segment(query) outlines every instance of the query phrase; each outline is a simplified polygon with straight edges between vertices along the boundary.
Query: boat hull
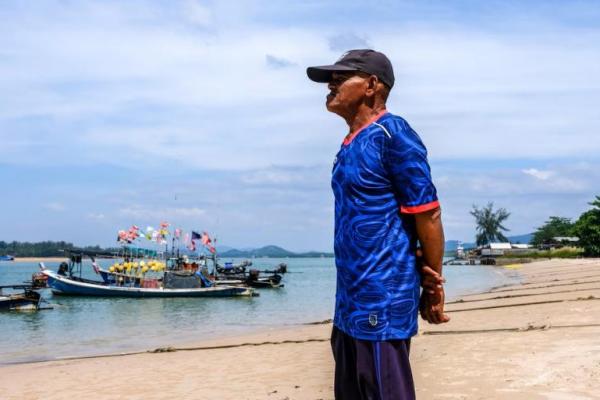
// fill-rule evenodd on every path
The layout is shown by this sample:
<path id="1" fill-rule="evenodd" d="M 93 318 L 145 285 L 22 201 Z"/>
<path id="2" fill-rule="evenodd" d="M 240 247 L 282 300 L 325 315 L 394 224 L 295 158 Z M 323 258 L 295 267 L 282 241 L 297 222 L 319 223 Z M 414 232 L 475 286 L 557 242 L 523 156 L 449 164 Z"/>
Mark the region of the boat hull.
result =
<path id="1" fill-rule="evenodd" d="M 34 292 L 28 292 L 26 293 L 22 293 L 4 296 L 0 296 L 0 310 L 23 311 L 34 311 L 38 309 L 41 297 L 38 293 Z"/>
<path id="2" fill-rule="evenodd" d="M 247 288 L 222 286 L 187 289 L 140 288 L 138 287 L 125 287 L 104 285 L 100 283 L 81 282 L 73 280 L 68 277 L 59 275 L 51 271 L 43 271 L 48 277 L 48 285 L 54 294 L 59 295 L 82 296 L 116 297 L 154 298 L 161 297 L 165 298 L 172 297 L 226 297 L 249 296 L 254 295 L 253 291 Z"/>

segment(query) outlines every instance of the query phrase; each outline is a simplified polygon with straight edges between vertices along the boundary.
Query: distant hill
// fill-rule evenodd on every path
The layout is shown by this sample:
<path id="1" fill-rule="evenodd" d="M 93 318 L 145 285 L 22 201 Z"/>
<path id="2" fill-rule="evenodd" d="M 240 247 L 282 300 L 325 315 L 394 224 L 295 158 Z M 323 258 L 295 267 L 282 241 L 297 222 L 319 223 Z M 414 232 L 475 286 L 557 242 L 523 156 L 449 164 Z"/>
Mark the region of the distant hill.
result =
<path id="1" fill-rule="evenodd" d="M 323 252 L 317 252 L 313 251 L 309 252 L 299 253 L 292 252 L 275 245 L 269 245 L 255 249 L 245 249 L 247 250 L 232 249 L 218 252 L 220 257 L 242 258 L 262 257 L 283 258 L 288 257 L 292 258 L 307 257 L 333 257 L 333 253 Z"/>
<path id="2" fill-rule="evenodd" d="M 532 233 L 527 233 L 529 234 L 524 234 L 520 235 L 512 236 L 507 237 L 511 243 L 518 244 L 530 244 L 533 239 L 534 234 Z"/>

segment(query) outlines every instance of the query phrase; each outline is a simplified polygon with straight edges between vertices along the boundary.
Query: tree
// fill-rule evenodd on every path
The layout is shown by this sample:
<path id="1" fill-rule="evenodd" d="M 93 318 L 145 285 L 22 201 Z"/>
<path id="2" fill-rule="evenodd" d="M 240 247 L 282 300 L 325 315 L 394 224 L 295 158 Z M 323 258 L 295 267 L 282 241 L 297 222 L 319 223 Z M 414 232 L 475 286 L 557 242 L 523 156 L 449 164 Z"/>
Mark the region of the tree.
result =
<path id="1" fill-rule="evenodd" d="M 561 236 L 572 236 L 573 234 L 574 225 L 569 218 L 565 218 L 556 216 L 551 216 L 548 221 L 545 222 L 543 226 L 539 227 L 534 234 L 532 241 L 532 245 L 538 246 L 545 243 L 551 242 L 554 237 Z"/>
<path id="2" fill-rule="evenodd" d="M 505 242 L 509 240 L 503 235 L 502 231 L 510 231 L 501 224 L 511 215 L 505 208 L 500 208 L 496 211 L 493 210 L 494 202 L 489 202 L 486 207 L 479 208 L 473 204 L 473 210 L 469 213 L 474 216 L 476 221 L 476 241 L 477 245 L 484 245 L 492 242 L 501 241 Z"/>
<path id="3" fill-rule="evenodd" d="M 575 224 L 574 232 L 579 238 L 579 244 L 584 250 L 584 255 L 590 257 L 596 257 L 600 256 L 600 196 L 596 196 L 596 199 L 589 204 L 593 207 L 581 215 Z"/>

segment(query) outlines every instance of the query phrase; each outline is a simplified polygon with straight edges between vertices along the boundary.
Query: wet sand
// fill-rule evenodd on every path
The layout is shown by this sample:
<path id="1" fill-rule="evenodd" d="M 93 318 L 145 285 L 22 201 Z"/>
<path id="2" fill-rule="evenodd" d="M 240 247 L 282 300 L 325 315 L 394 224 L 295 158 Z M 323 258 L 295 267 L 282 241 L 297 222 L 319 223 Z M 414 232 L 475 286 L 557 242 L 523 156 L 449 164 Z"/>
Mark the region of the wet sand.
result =
<path id="1" fill-rule="evenodd" d="M 419 335 L 413 339 L 411 356 L 419 399 L 597 399 L 600 377 L 600 260 L 591 260 L 554 260 L 525 264 L 515 269 L 523 275 L 522 284 L 498 288 L 484 294 L 464 296 L 447 306 L 452 321 L 444 326 L 435 326 L 422 323 Z M 0 367 L 0 399 L 67 399 L 71 398 L 120 399 L 332 399 L 333 362 L 329 346 L 330 323 L 272 331 L 215 341 L 207 341 L 162 352 L 13 365 Z"/>

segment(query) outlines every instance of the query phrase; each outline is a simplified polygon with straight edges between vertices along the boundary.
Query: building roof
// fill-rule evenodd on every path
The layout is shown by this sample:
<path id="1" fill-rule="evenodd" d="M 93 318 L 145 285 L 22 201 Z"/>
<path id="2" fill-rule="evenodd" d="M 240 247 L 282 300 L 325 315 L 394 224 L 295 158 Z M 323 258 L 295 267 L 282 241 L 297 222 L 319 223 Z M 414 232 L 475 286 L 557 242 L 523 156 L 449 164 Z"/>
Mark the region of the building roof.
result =
<path id="1" fill-rule="evenodd" d="M 579 240 L 579 238 L 577 237 L 553 237 L 553 240 L 561 242 L 565 241 L 572 242 L 578 242 Z"/>
<path id="2" fill-rule="evenodd" d="M 512 248 L 510 243 L 506 242 L 508 243 L 489 243 L 489 245 L 488 245 L 490 249 L 499 250 L 509 250 Z"/>

